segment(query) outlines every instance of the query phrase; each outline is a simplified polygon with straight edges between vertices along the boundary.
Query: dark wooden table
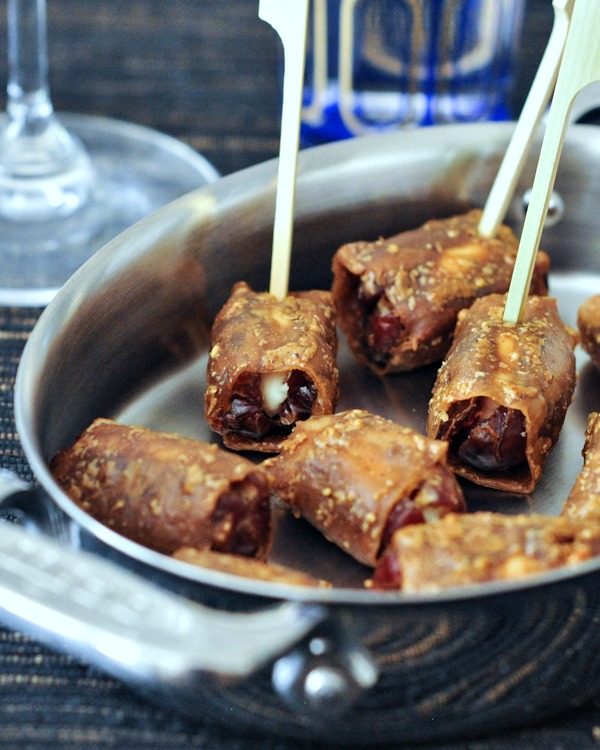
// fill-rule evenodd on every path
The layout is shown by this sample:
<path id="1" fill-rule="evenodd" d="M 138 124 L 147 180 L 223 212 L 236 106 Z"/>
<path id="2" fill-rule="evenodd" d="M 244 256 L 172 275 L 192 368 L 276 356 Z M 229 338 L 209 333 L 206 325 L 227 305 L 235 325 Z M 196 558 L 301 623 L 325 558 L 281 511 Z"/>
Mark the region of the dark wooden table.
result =
<path id="1" fill-rule="evenodd" d="M 97 0 L 63 0 L 49 3 L 51 83 L 56 110 L 112 116 L 152 127 L 185 141 L 206 156 L 223 175 L 276 156 L 279 138 L 277 81 L 278 45 L 273 31 L 257 19 L 258 0 L 127 0 L 119 3 Z M 294 750 L 295 744 L 271 738 L 257 740 L 240 735 L 235 726 L 219 729 L 185 721 L 142 700 L 121 683 L 67 655 L 60 654 L 16 631 L 0 629 L 0 748 L 52 749 L 59 748 L 114 749 L 210 748 L 216 750 Z M 450 741 L 434 746 L 439 750 L 586 750 L 600 747 L 600 699 L 565 717 L 556 706 L 557 719 L 547 724 L 471 741 Z M 12 405 L 15 374 L 21 350 L 40 310 L 0 308 L 0 463 L 28 480 L 31 474 L 15 433 Z M 551 0 L 528 0 L 518 79 L 512 102 L 515 114 L 519 113 L 553 23 Z M 5 62 L 0 60 L 0 78 L 5 79 Z M 0 23 L 0 38 L 5 38 L 4 18 Z M 395 748 L 403 747 L 400 737 Z"/>

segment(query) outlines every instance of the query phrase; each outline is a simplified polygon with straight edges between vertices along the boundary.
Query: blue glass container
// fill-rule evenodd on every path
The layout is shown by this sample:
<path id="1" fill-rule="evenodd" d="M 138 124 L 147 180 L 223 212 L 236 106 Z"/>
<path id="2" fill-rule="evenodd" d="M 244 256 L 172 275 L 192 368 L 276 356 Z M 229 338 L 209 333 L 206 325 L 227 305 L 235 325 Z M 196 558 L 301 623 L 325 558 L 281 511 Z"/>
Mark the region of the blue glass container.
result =
<path id="1" fill-rule="evenodd" d="M 384 130 L 435 124 L 508 119 L 507 101 L 512 83 L 515 53 L 520 41 L 525 0 L 311 0 L 308 47 L 301 133 L 303 146 Z"/>

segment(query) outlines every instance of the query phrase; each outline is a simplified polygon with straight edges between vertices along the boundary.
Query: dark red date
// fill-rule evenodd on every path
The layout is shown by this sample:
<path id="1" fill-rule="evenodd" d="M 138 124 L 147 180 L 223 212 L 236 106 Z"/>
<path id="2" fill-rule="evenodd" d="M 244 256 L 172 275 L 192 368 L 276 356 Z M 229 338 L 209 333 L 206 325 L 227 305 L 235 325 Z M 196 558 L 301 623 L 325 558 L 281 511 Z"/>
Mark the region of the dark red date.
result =
<path id="1" fill-rule="evenodd" d="M 383 364 L 389 359 L 392 350 L 398 343 L 403 333 L 404 329 L 397 317 L 389 313 L 381 315 L 375 312 L 366 318 L 365 325 L 365 339 L 370 356 L 373 361 Z"/>
<path id="2" fill-rule="evenodd" d="M 396 555 L 392 550 L 388 550 L 380 558 L 374 572 L 372 580 L 374 588 L 378 589 L 397 590 L 402 589 L 402 571 Z"/>
<path id="3" fill-rule="evenodd" d="M 393 348 L 397 346 L 405 330 L 397 315 L 391 308 L 382 286 L 378 286 L 374 294 L 367 292 L 362 285 L 358 291 L 358 300 L 362 313 L 362 345 L 370 360 L 379 366 L 385 366 L 390 358 Z"/>
<path id="4" fill-rule="evenodd" d="M 363 327 L 363 346 L 372 362 L 383 366 L 388 362 L 392 351 L 398 344 L 406 330 L 397 315 L 393 312 L 381 286 L 375 294 L 369 294 L 361 287 L 358 293 L 359 303 L 362 309 Z"/>
<path id="5" fill-rule="evenodd" d="M 316 386 L 301 370 L 292 370 L 288 378 L 288 394 L 277 415 L 269 416 L 263 409 L 263 401 L 260 384 L 262 376 L 258 373 L 244 373 L 237 378 L 232 394 L 230 411 L 223 416 L 223 427 L 249 438 L 259 440 L 268 435 L 289 435 L 296 421 L 306 419 L 311 415 L 316 396 Z"/>
<path id="6" fill-rule="evenodd" d="M 464 499 L 457 486 L 452 474 L 445 471 L 438 471 L 432 477 L 428 478 L 412 492 L 410 497 L 399 500 L 389 514 L 382 537 L 379 555 L 383 553 L 391 542 L 394 533 L 399 529 L 412 524 L 427 522 L 427 515 L 440 517 L 450 512 L 462 512 L 466 510 Z M 423 494 L 427 499 L 427 503 L 417 503 L 417 498 Z"/>
<path id="7" fill-rule="evenodd" d="M 264 549 L 270 532 L 270 510 L 268 493 L 265 487 L 247 479 L 243 488 L 237 483 L 232 484 L 231 492 L 222 495 L 211 517 L 211 523 L 214 530 L 211 550 L 252 557 L 259 556 Z"/>
<path id="8" fill-rule="evenodd" d="M 482 399 L 475 398 L 454 405 L 450 411 L 448 421 L 438 437 L 449 441 L 453 452 L 460 460 L 478 470 L 488 471 L 505 469 L 517 466 L 526 461 L 526 426 L 524 416 L 522 412 L 499 405 L 489 416 L 484 416 Z"/>

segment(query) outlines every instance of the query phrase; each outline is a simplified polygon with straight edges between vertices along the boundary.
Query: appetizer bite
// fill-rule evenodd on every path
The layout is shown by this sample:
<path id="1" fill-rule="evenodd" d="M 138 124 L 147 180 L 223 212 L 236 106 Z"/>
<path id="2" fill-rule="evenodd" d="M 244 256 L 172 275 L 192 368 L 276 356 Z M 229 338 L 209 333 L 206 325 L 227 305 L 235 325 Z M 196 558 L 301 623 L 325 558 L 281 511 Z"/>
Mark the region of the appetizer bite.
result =
<path id="1" fill-rule="evenodd" d="M 480 485 L 525 494 L 532 492 L 541 475 L 543 462 L 557 440 L 573 395 L 576 379 L 574 348 L 576 342 L 575 333 L 567 328 L 559 318 L 555 300 L 547 297 L 529 296 L 521 323 L 514 324 L 503 320 L 506 295 L 491 295 L 475 302 L 472 307 L 460 313 L 453 344 L 438 373 L 429 407 L 427 430 L 429 437 L 449 442 L 448 463 L 455 472 Z"/>
<path id="2" fill-rule="evenodd" d="M 513 580 L 587 560 L 600 554 L 600 526 L 590 526 L 584 522 L 562 517 L 522 514 L 511 516 L 488 512 L 478 512 L 461 515 L 449 514 L 436 523 L 404 528 L 395 533 L 390 545 L 380 560 L 369 586 L 380 589 L 397 589 L 407 592 L 435 592 L 446 588 L 499 580 Z"/>
<path id="3" fill-rule="evenodd" d="M 335 316 L 330 293 L 326 291 L 312 291 L 293 293 L 281 300 L 268 293 L 255 293 L 243 281 L 234 286 L 231 296 L 219 313 L 213 325 L 207 372 L 205 411 L 207 421 L 212 430 L 220 434 L 225 445 L 233 449 L 277 453 L 282 442 L 291 432 L 295 424 L 312 416 L 332 413 L 337 402 L 339 375 L 336 362 L 337 348 Z"/>
<path id="4" fill-rule="evenodd" d="M 62 450 L 52 459 L 51 470 L 57 483 L 76 504 L 106 526 L 140 544 L 169 555 L 184 546 L 264 558 L 271 547 L 272 527 L 268 478 L 264 471 L 245 458 L 227 452 L 219 447 L 176 435 L 127 426 L 107 419 L 97 419 L 81 434 L 72 447 Z"/>
<path id="5" fill-rule="evenodd" d="M 173 554 L 173 558 L 207 569 L 257 580 L 300 586 L 308 586 L 331 587 L 331 583 L 324 580 L 315 578 L 306 573 L 278 564 L 247 557 L 217 552 L 210 550 L 201 550 L 185 547 L 178 550 Z"/>
<path id="6" fill-rule="evenodd" d="M 600 413 L 594 412 L 588 416 L 584 445 L 582 452 L 584 460 L 583 466 L 563 507 L 561 515 L 571 518 L 589 520 L 595 522 L 600 521 Z"/>
<path id="7" fill-rule="evenodd" d="M 415 369 L 441 360 L 450 346 L 459 310 L 470 306 L 475 299 L 494 292 L 503 293 L 508 290 L 518 248 L 518 241 L 509 227 L 501 226 L 495 238 L 483 238 L 477 231 L 482 211 L 474 210 L 466 214 L 428 222 L 419 228 L 373 242 L 356 242 L 344 245 L 336 253 L 333 260 L 333 294 L 338 322 L 359 362 L 381 375 Z M 546 295 L 549 257 L 541 251 L 537 259 L 531 290 L 533 294 Z"/>
<path id="8" fill-rule="evenodd" d="M 463 495 L 455 477 L 446 465 L 447 443 L 431 440 L 408 428 L 363 410 L 356 409 L 328 416 L 314 417 L 297 425 L 293 433 L 282 445 L 279 456 L 267 460 L 264 465 L 270 475 L 275 496 L 291 509 L 295 515 L 304 517 L 328 539 L 363 564 L 374 566 L 396 530 L 406 525 L 428 522 L 451 512 L 466 511 Z"/>
<path id="9" fill-rule="evenodd" d="M 592 362 L 596 368 L 600 369 L 600 295 L 594 295 L 583 302 L 578 311 L 577 323 L 581 336 L 581 343 L 583 348 L 590 356 Z"/>

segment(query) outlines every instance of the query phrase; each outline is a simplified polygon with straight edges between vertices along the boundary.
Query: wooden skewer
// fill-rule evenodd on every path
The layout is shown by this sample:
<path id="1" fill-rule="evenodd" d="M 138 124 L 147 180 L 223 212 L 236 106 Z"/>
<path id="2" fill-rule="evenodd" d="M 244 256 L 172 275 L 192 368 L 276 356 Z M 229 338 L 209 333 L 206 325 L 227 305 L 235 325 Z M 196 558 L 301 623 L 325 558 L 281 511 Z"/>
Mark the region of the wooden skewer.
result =
<path id="1" fill-rule="evenodd" d="M 525 220 L 504 313 L 504 320 L 515 323 L 520 322 L 525 307 L 545 218 L 558 167 L 559 160 L 573 102 L 579 91 L 589 84 L 600 79 L 600 0 L 575 0 L 567 38 L 535 176 L 530 201 Z"/>
<path id="2" fill-rule="evenodd" d="M 534 137 L 555 85 L 568 31 L 574 0 L 553 0 L 554 16 L 553 27 L 546 48 L 507 149 L 482 213 L 478 228 L 479 234 L 485 237 L 494 237 L 505 216 L 509 204 L 522 171 Z"/>
<path id="3" fill-rule="evenodd" d="M 284 76 L 278 175 L 269 291 L 279 299 L 286 298 L 288 291 L 293 229 L 297 162 L 305 60 L 309 0 L 259 0 L 259 17 L 270 24 L 278 32 L 284 47 Z"/>

